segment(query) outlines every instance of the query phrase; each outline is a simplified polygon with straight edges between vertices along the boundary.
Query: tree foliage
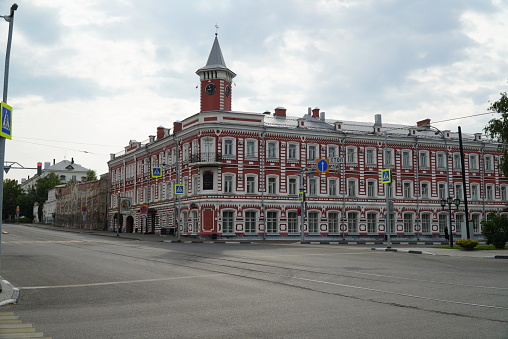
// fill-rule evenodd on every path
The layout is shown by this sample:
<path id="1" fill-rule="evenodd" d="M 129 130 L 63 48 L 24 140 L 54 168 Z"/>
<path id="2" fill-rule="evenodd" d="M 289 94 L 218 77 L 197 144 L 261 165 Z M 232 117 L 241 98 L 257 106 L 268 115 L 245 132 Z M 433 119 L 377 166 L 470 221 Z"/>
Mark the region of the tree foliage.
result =
<path id="1" fill-rule="evenodd" d="M 502 249 L 508 241 L 508 217 L 502 215 L 498 215 L 492 210 L 485 221 L 482 221 L 482 232 L 486 237 L 489 244 L 493 244 L 497 249 Z"/>
<path id="2" fill-rule="evenodd" d="M 501 93 L 501 98 L 497 101 L 491 104 L 488 110 L 498 113 L 502 116 L 499 118 L 495 118 L 490 120 L 488 124 L 484 129 L 487 135 L 488 136 L 500 142 L 500 149 L 503 155 L 505 161 L 502 161 L 500 165 L 502 171 L 505 177 L 508 177 L 508 99 L 507 92 L 503 92 L 505 93 Z"/>
<path id="3" fill-rule="evenodd" d="M 22 202 L 22 197 L 24 193 L 20 185 L 17 180 L 7 179 L 4 182 L 3 190 L 4 194 L 3 202 L 2 211 L 3 218 L 8 219 L 14 219 L 14 215 L 16 214 L 16 207 L 19 206 L 21 210 L 20 202 Z"/>
<path id="4" fill-rule="evenodd" d="M 86 174 L 86 180 L 89 181 L 96 181 L 97 179 L 97 175 L 95 170 L 89 169 Z"/>

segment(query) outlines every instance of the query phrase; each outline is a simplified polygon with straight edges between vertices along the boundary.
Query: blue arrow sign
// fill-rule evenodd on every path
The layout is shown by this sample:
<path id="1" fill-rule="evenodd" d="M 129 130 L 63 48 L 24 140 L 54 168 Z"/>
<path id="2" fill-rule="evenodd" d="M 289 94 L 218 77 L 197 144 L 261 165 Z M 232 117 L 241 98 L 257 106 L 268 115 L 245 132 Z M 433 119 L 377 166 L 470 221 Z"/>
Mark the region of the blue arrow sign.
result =
<path id="1" fill-rule="evenodd" d="M 317 165 L 317 172 L 320 173 L 327 173 L 329 169 L 329 166 L 328 159 L 318 159 L 316 163 Z"/>

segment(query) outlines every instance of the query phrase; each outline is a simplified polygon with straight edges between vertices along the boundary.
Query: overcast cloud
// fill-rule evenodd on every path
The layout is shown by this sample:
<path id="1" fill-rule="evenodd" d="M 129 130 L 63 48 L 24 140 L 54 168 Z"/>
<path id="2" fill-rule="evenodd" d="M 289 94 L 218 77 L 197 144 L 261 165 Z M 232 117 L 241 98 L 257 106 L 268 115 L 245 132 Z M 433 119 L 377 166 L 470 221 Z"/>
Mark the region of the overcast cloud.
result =
<path id="1" fill-rule="evenodd" d="M 92 0 L 20 0 L 15 15 L 8 102 L 14 109 L 13 140 L 6 140 L 6 161 L 15 161 L 26 167 L 34 167 L 38 161 L 49 162 L 73 158 L 76 162 L 101 174 L 106 172 L 110 153 L 118 153 L 131 139 L 142 141 L 155 134 L 157 126 L 172 127 L 173 122 L 199 112 L 199 78 L 194 72 L 205 64 L 212 45 L 217 23 L 220 43 L 227 66 L 237 74 L 233 91 L 233 110 L 259 113 L 280 106 L 286 107 L 290 116 L 303 116 L 309 106 L 318 107 L 331 119 L 374 121 L 374 114 L 382 114 L 383 122 L 411 125 L 424 118 L 431 118 L 437 128 L 456 131 L 459 124 L 466 133 L 482 132 L 491 115 L 441 122 L 445 120 L 487 112 L 489 101 L 498 101 L 500 92 L 507 90 L 508 68 L 508 3 L 498 0 L 457 1 L 397 0 L 321 0 L 234 1 Z M 8 23 L 0 24 L 0 52 L 2 65 L 8 31 Z M 19 180 L 36 171 L 12 169 L 5 177 Z M 0 1 L 0 14 L 8 14 L 12 2 Z"/>

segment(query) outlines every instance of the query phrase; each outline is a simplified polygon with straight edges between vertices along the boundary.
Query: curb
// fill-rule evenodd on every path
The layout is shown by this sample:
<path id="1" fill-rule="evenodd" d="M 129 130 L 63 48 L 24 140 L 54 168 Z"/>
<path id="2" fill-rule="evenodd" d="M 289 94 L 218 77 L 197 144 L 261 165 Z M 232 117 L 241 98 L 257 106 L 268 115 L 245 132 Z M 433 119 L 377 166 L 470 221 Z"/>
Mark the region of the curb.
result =
<path id="1" fill-rule="evenodd" d="M 10 283 L 6 280 L 2 280 L 2 284 L 4 284 L 8 286 L 12 289 L 12 294 L 10 299 L 7 299 L 0 302 L 0 306 L 3 306 L 12 304 L 16 304 L 18 299 L 19 299 L 20 293 L 19 289 L 15 287 Z M 5 288 L 3 292 L 4 294 L 5 292 Z"/>
<path id="2" fill-rule="evenodd" d="M 371 248 L 371 250 L 381 251 L 390 252 L 396 252 L 414 254 L 424 254 L 435 255 L 435 254 L 428 252 L 413 250 L 394 249 L 390 248 Z"/>

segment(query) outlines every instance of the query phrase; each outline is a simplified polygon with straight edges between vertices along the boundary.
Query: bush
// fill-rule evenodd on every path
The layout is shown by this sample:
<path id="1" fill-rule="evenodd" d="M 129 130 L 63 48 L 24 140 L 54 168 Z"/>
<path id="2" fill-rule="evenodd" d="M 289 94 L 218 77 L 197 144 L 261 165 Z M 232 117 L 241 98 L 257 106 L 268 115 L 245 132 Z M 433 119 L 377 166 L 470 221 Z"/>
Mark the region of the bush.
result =
<path id="1" fill-rule="evenodd" d="M 456 245 L 457 245 L 465 249 L 475 249 L 473 248 L 479 245 L 479 241 L 474 239 L 460 239 L 456 241 Z"/>
<path id="2" fill-rule="evenodd" d="M 493 211 L 488 214 L 487 220 L 482 221 L 482 234 L 484 234 L 487 239 L 487 243 L 494 245 L 495 248 L 499 249 L 503 249 L 508 241 L 508 217 L 502 215 L 498 215 Z"/>

